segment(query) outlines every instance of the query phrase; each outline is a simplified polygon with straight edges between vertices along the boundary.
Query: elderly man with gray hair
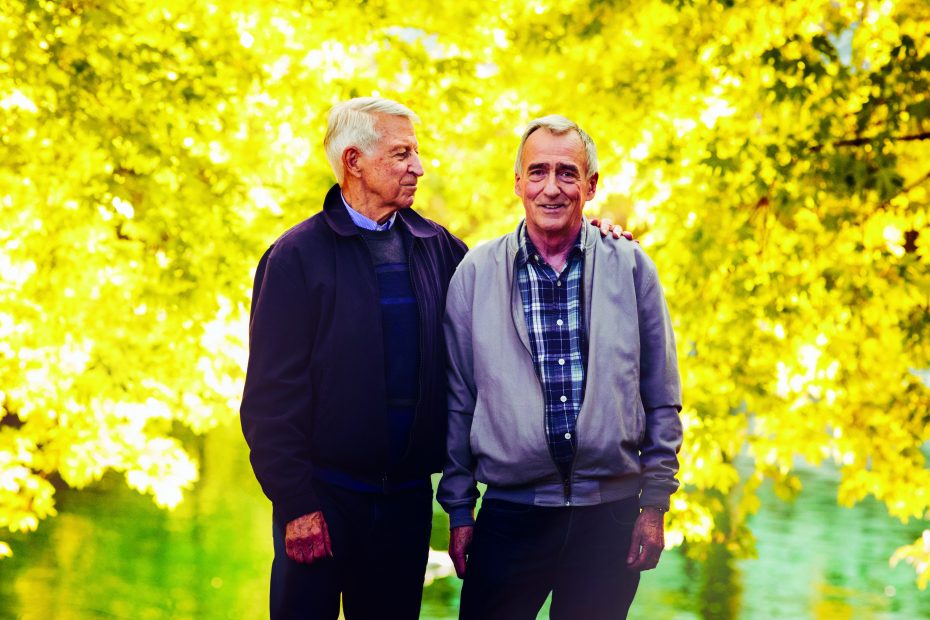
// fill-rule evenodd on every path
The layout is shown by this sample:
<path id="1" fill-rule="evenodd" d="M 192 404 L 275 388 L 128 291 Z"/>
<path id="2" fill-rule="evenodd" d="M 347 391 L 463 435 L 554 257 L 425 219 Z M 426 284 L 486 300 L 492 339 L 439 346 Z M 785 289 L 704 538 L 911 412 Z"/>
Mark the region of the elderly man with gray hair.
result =
<path id="1" fill-rule="evenodd" d="M 444 342 L 441 321 L 448 281 L 467 248 L 446 229 L 411 210 L 418 181 L 423 174 L 414 128 L 415 114 L 397 102 L 375 98 L 357 98 L 331 108 L 324 147 L 338 181 L 324 198 L 322 211 L 287 231 L 265 252 L 256 271 L 250 322 L 250 352 L 240 419 L 256 477 L 273 505 L 274 558 L 271 585 L 271 618 L 337 619 L 341 603 L 347 618 L 418 618 L 429 546 L 432 509 L 431 473 L 442 469 L 447 414 Z"/>
<path id="2" fill-rule="evenodd" d="M 450 516 L 450 553 L 462 583 L 461 619 L 532 620 L 551 592 L 551 617 L 565 620 L 625 618 L 638 586 L 640 571 L 656 567 L 664 545 L 664 514 L 677 487 L 678 453 L 682 440 L 680 384 L 671 322 L 655 266 L 638 244 L 604 240 L 584 225 L 583 206 L 595 195 L 598 179 L 597 155 L 593 140 L 573 122 L 557 115 L 530 122 L 520 143 L 515 166 L 515 193 L 522 199 L 526 216 L 515 232 L 473 249 L 461 262 L 449 286 L 444 326 L 449 354 L 449 422 L 446 465 L 437 495 Z M 478 495 L 476 480 L 488 485 L 476 522 L 473 515 Z"/>

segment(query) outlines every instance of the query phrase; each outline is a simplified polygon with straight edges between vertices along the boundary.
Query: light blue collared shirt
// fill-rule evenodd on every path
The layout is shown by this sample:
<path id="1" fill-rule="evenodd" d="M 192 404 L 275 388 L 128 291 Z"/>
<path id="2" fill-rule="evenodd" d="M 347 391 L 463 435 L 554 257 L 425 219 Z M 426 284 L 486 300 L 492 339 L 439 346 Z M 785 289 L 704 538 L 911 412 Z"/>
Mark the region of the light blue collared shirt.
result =
<path id="1" fill-rule="evenodd" d="M 396 212 L 391 215 L 382 225 L 357 211 L 350 206 L 341 192 L 340 193 L 344 204 L 354 224 L 358 227 L 366 230 L 379 231 L 385 231 L 390 229 L 393 224 L 396 217 Z"/>

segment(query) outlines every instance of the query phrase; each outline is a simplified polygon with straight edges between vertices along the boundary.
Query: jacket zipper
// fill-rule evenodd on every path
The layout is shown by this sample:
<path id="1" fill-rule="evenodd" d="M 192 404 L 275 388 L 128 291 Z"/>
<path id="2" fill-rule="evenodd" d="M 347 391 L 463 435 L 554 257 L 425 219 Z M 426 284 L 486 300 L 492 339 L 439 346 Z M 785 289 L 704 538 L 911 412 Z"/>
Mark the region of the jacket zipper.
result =
<path id="1" fill-rule="evenodd" d="M 571 494 L 572 488 L 571 479 L 573 475 L 575 464 L 575 459 L 573 458 L 568 477 L 563 476 L 553 453 L 546 427 L 545 406 L 545 395 L 541 380 L 537 371 L 537 376 L 540 395 L 544 407 L 543 414 L 543 428 L 549 454 L 555 468 L 562 480 L 563 496 L 563 505 L 567 507 L 571 505 Z M 511 290 L 517 286 L 517 276 L 515 269 L 511 281 Z M 528 351 L 531 357 L 531 361 L 535 369 L 535 361 L 532 357 L 532 347 Z M 521 314 L 524 314 L 524 310 L 520 307 Z M 576 439 L 576 455 L 577 453 L 577 437 Z M 577 417 L 576 419 L 576 428 L 577 426 Z"/>
<path id="2" fill-rule="evenodd" d="M 414 408 L 414 415 L 411 423 L 406 450 L 400 462 L 406 461 L 412 448 L 414 432 L 418 418 L 421 412 L 421 407 L 423 400 L 424 385 L 426 377 L 424 370 L 426 366 L 424 362 L 425 356 L 424 340 L 423 335 L 424 326 L 422 302 L 418 289 L 417 281 L 414 276 L 415 272 L 413 268 L 414 256 L 418 247 L 418 239 L 410 233 L 409 240 L 410 246 L 407 258 L 409 276 L 418 312 L 418 333 L 417 333 L 419 356 L 417 403 Z"/>

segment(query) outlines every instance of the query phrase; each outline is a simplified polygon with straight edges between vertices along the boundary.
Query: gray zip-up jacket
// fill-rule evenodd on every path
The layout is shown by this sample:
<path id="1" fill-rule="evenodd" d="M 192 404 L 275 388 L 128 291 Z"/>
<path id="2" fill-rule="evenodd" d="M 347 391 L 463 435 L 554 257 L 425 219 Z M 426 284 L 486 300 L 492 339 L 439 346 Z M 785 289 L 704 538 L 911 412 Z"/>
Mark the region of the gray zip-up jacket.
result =
<path id="1" fill-rule="evenodd" d="M 489 485 L 484 496 L 543 506 L 591 505 L 640 495 L 640 505 L 668 509 L 670 495 L 677 489 L 678 453 L 682 441 L 680 384 L 673 331 L 655 266 L 638 244 L 625 240 L 603 239 L 599 234 L 585 234 L 583 286 L 585 320 L 589 342 L 585 395 L 576 424 L 577 449 L 570 479 L 563 480 L 550 454 L 546 438 L 543 393 L 533 362 L 515 267 L 523 226 L 522 221 L 516 231 L 471 250 L 458 267 L 448 289 L 444 327 L 448 350 L 449 416 L 447 460 L 436 498 L 450 515 L 451 527 L 470 525 L 478 495 L 476 480 Z"/>

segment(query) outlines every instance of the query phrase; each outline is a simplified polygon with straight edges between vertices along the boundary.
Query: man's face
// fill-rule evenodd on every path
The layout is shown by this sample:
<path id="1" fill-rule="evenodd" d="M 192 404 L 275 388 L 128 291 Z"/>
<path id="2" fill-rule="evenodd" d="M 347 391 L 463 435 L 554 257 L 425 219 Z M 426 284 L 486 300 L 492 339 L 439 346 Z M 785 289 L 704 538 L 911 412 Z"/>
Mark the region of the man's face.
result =
<path id="1" fill-rule="evenodd" d="M 584 203 L 594 197 L 597 181 L 597 174 L 587 179 L 586 158 L 584 146 L 579 135 L 572 130 L 559 136 L 542 127 L 531 134 L 524 145 L 522 169 L 515 177 L 515 193 L 522 198 L 526 213 L 526 222 L 530 233 L 540 236 L 564 235 L 574 237 L 580 228 Z"/>
<path id="2" fill-rule="evenodd" d="M 359 158 L 359 165 L 362 171 L 361 180 L 366 192 L 382 208 L 391 209 L 391 212 L 411 207 L 414 201 L 418 178 L 424 174 L 418 154 L 418 145 L 411 120 L 405 117 L 377 114 L 375 127 L 381 138 L 374 146 L 370 153 L 360 153 Z"/>

